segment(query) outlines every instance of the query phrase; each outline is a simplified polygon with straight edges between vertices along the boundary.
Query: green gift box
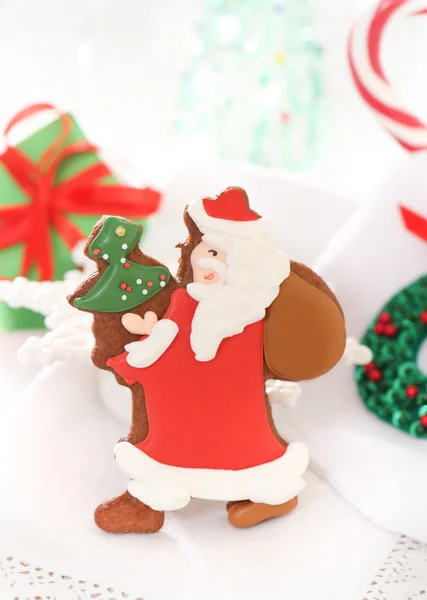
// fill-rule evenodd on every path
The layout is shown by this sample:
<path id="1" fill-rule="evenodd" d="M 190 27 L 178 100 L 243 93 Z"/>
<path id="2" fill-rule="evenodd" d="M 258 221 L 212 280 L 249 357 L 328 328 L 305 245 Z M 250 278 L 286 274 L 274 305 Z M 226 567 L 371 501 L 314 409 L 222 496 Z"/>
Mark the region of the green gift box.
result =
<path id="1" fill-rule="evenodd" d="M 148 216 L 157 210 L 161 194 L 149 188 L 140 189 L 128 187 L 121 184 L 99 157 L 96 147 L 89 143 L 72 116 L 58 111 L 52 106 L 43 104 L 31 106 L 17 114 L 6 129 L 6 135 L 12 126 L 39 112 L 46 110 L 55 110 L 58 117 L 14 147 L 9 146 L 0 158 L 0 279 L 13 279 L 20 274 L 33 280 L 62 280 L 65 272 L 74 267 L 70 251 L 78 241 L 87 237 L 102 214 L 116 214 L 134 219 L 141 223 Z M 44 326 L 44 317 L 24 308 L 14 309 L 0 302 L 0 323 L 3 328 L 10 329 L 40 328 Z"/>

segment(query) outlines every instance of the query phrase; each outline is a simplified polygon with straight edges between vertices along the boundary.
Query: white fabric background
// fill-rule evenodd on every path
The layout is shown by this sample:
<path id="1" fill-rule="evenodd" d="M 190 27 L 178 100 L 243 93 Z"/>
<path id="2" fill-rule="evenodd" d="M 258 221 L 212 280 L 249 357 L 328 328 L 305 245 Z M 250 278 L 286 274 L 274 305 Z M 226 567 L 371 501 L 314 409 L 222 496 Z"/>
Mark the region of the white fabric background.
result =
<path id="1" fill-rule="evenodd" d="M 124 490 L 125 481 L 115 465 L 112 452 L 114 444 L 125 432 L 125 425 L 113 414 L 126 415 L 128 404 L 122 414 L 116 402 L 111 413 L 97 395 L 98 380 L 95 369 L 88 364 L 58 364 L 41 371 L 34 382 L 27 387 L 38 368 L 18 365 L 14 356 L 25 334 L 2 334 L 0 342 L 0 554 L 79 579 L 96 582 L 147 600 L 221 598 L 233 600 L 256 598 L 304 600 L 315 597 L 320 600 L 360 600 L 393 550 L 398 536 L 375 526 L 363 517 L 314 473 L 309 472 L 298 510 L 287 518 L 270 522 L 252 530 L 238 531 L 227 525 L 225 507 L 220 503 L 193 502 L 183 511 L 168 515 L 164 530 L 155 536 L 112 536 L 97 530 L 92 521 L 93 508 L 100 502 Z M 335 219 L 328 219 L 321 206 L 316 205 L 317 192 L 308 188 L 300 191 L 298 208 L 293 201 L 297 188 L 283 188 L 279 179 L 264 180 L 261 173 L 246 174 L 227 171 L 221 176 L 247 187 L 256 204 L 271 201 L 268 216 L 285 223 L 287 233 L 279 238 L 292 257 L 310 261 L 350 210 L 343 204 L 333 202 Z M 329 388 L 323 390 L 326 378 L 310 392 L 308 386 L 295 411 L 276 411 L 288 430 L 306 438 L 314 456 L 316 467 L 321 463 L 316 434 L 323 436 L 321 443 L 331 448 L 330 423 L 335 419 L 340 420 Z M 372 461 L 356 451 L 364 444 L 360 441 L 345 454 L 346 443 L 357 433 L 359 422 L 355 420 L 343 429 L 349 433 L 341 444 L 342 432 L 335 426 L 338 442 L 330 453 L 342 456 L 342 470 L 356 473 L 359 487 L 365 484 L 360 475 Z M 223 185 L 215 173 L 202 170 L 191 178 L 178 178 L 174 190 L 181 203 L 193 195 L 204 192 L 203 181 L 214 191 Z M 163 246 L 168 263 L 174 258 L 167 253 L 167 243 L 179 218 L 178 213 L 163 224 Z M 335 282 L 346 307 L 351 306 L 351 293 L 332 270 L 328 280 Z M 316 224 L 322 222 L 320 236 L 311 222 L 305 226 L 304 214 L 311 214 Z M 402 600 L 400 590 L 408 590 L 404 576 L 394 598 Z M 18 589 L 23 594 L 19 580 L 10 598 L 15 598 Z M 366 414 L 357 399 L 355 412 Z M 157 256 L 156 235 L 146 245 L 153 244 Z M 363 493 L 366 503 L 376 497 Z M 387 600 L 393 599 L 390 582 Z M 294 219 L 298 224 L 292 237 Z M 375 470 L 375 483 L 380 477 Z M 283 204 L 274 201 L 283 197 Z"/>
<path id="2" fill-rule="evenodd" d="M 366 515 L 380 525 L 427 542 L 427 480 L 425 475 L 427 464 L 427 441 L 413 438 L 383 423 L 367 410 L 359 397 L 351 368 L 340 365 L 322 379 L 304 385 L 301 401 L 295 409 L 278 415 L 281 430 L 289 437 L 303 441 L 308 445 L 313 464 L 350 501 Z M 406 285 L 427 272 L 427 244 L 405 230 L 397 206 L 400 203 L 427 218 L 427 153 L 419 153 L 405 161 L 389 178 L 383 188 L 377 201 L 358 211 L 336 237 L 315 266 L 315 270 L 332 284 L 346 315 L 348 334 L 361 337 L 370 321 L 388 299 Z"/>
<path id="3" fill-rule="evenodd" d="M 396 541 L 395 535 L 376 528 L 356 512 L 313 473 L 308 473 L 308 484 L 301 496 L 301 504 L 291 517 L 274 521 L 250 530 L 236 530 L 227 524 L 224 504 L 194 500 L 185 510 L 168 514 L 164 531 L 152 536 L 135 535 L 121 536 L 108 535 L 97 529 L 92 520 L 93 508 L 101 501 L 124 490 L 126 481 L 116 467 L 112 452 L 113 445 L 124 432 L 124 426 L 101 403 L 95 392 L 95 372 L 92 365 L 67 363 L 46 367 L 20 397 L 15 398 L 7 420 L 0 421 L 0 470 L 2 474 L 0 501 L 0 554 L 7 554 L 91 581 L 97 581 L 148 600 L 218 598 L 230 599 L 267 597 L 272 600 L 288 597 L 297 600 L 315 597 L 330 600 L 342 600 L 344 589 L 346 600 L 360 600 L 373 574 L 380 566 Z"/>

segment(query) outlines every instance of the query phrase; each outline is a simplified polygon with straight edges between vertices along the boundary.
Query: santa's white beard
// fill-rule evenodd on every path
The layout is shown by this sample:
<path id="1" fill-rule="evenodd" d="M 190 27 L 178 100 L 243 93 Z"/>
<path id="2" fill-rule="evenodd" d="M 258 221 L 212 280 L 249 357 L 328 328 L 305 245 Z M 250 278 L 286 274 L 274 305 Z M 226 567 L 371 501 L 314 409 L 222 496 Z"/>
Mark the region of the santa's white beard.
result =
<path id="1" fill-rule="evenodd" d="M 190 296 L 199 302 L 193 317 L 190 340 L 191 346 L 198 360 L 204 362 L 214 358 L 223 339 L 243 332 L 245 327 L 264 318 L 266 309 L 278 295 L 281 283 L 289 275 L 290 269 L 289 261 L 284 254 L 276 249 L 270 240 L 263 238 L 259 240 L 231 240 L 227 237 L 222 246 L 228 249 L 227 260 L 228 267 L 224 273 L 223 263 L 219 269 L 214 269 L 213 259 L 208 259 L 212 268 L 221 274 L 221 281 L 212 285 L 197 283 L 187 284 L 187 290 Z"/>

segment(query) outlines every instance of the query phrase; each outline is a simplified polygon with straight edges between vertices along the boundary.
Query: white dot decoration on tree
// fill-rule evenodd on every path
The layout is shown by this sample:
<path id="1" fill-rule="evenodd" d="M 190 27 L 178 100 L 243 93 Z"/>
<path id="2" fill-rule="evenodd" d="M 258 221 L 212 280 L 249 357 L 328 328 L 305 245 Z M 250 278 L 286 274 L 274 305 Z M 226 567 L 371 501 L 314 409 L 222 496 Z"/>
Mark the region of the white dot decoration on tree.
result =
<path id="1" fill-rule="evenodd" d="M 425 124 L 409 112 L 397 92 L 393 89 L 384 72 L 381 59 L 381 51 L 383 38 L 392 27 L 406 18 L 427 13 L 427 0 L 384 0 L 355 24 L 350 36 L 348 50 L 350 69 L 357 88 L 361 96 L 374 112 L 382 125 L 398 142 L 402 147 L 412 152 L 427 149 L 427 128 Z"/>

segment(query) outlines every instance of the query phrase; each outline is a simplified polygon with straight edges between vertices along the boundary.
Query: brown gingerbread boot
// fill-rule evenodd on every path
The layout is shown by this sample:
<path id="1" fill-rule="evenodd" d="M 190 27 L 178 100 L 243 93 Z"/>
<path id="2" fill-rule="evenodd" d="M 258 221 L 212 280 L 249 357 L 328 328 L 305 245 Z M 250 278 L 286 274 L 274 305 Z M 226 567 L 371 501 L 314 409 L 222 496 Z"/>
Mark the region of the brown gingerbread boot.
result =
<path id="1" fill-rule="evenodd" d="M 94 514 L 95 522 L 99 528 L 107 532 L 116 533 L 154 533 L 158 531 L 162 528 L 164 521 L 164 513 L 159 511 L 155 511 L 132 496 L 127 492 L 106 502 L 97 507 Z"/>
<path id="2" fill-rule="evenodd" d="M 248 528 L 271 518 L 283 516 L 294 510 L 299 502 L 297 496 L 282 504 L 278 505 L 271 505 L 260 503 L 256 503 L 249 501 L 230 502 L 227 504 L 228 518 L 229 522 L 234 526 L 238 528 Z"/>

